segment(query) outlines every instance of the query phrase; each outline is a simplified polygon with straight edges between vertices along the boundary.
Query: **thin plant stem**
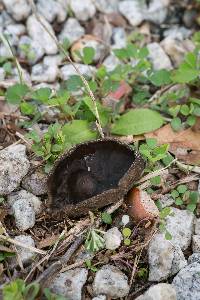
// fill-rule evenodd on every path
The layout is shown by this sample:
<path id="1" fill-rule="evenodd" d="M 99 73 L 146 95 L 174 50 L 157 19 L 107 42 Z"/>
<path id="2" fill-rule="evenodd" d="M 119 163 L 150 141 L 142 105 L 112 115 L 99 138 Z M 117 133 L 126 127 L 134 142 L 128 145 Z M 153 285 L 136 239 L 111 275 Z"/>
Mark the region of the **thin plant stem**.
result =
<path id="1" fill-rule="evenodd" d="M 74 63 L 62 45 L 62 44 L 59 43 L 55 35 L 50 32 L 46 25 L 45 25 L 37 11 L 35 4 L 33 0 L 29 0 L 33 13 L 38 21 L 48 34 L 49 34 L 56 44 L 59 50 L 64 54 L 67 59 L 72 65 L 80 77 L 88 93 L 88 94 L 93 102 L 95 113 L 96 121 L 96 125 L 98 130 L 101 137 L 102 138 L 104 138 L 104 134 L 102 128 L 98 110 L 95 98 L 93 93 L 90 88 L 88 83 L 84 76 L 82 75 L 79 69 Z"/>
<path id="2" fill-rule="evenodd" d="M 23 74 L 22 69 L 16 56 L 15 55 L 11 45 L 7 37 L 7 36 L 2 33 L 0 33 L 0 37 L 4 45 L 9 48 L 11 54 L 17 69 L 18 74 L 20 82 L 20 84 L 23 84 L 24 83 L 23 78 Z"/>

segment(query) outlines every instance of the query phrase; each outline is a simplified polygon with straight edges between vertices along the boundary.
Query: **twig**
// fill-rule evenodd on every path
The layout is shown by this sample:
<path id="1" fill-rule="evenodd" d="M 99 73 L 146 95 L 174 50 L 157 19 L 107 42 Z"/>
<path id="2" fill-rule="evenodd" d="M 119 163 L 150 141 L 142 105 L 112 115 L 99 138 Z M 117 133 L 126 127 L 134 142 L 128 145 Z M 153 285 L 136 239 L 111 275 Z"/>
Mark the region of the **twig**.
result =
<path id="1" fill-rule="evenodd" d="M 64 255 L 57 261 L 51 265 L 40 275 L 36 281 L 38 283 L 44 288 L 44 287 L 49 285 L 51 282 L 57 275 L 61 270 L 67 264 L 71 257 L 81 244 L 83 242 L 84 238 L 83 236 L 79 236 L 75 241 L 70 247 Z"/>
<path id="2" fill-rule="evenodd" d="M 82 81 L 85 86 L 89 96 L 92 99 L 95 111 L 96 121 L 97 119 L 96 124 L 97 128 L 102 139 L 103 137 L 104 139 L 104 134 L 102 128 L 98 110 L 96 103 L 96 101 L 93 93 L 90 88 L 88 83 L 84 76 L 82 75 L 79 69 L 74 63 L 64 48 L 58 41 L 54 34 L 52 34 L 43 22 L 40 16 L 37 12 L 37 10 L 35 4 L 33 0 L 28 0 L 31 6 L 33 13 L 38 21 L 41 25 L 54 41 L 56 44 L 59 50 L 65 55 L 67 59 L 72 65 L 80 77 Z"/>
<path id="3" fill-rule="evenodd" d="M 28 246 L 22 243 L 7 236 L 1 235 L 0 236 L 0 240 L 2 240 L 6 242 L 8 242 L 17 246 L 19 246 L 23 248 L 27 249 L 32 252 L 39 253 L 37 254 L 45 255 L 46 253 L 46 251 L 41 250 L 31 246 Z"/>
<path id="4" fill-rule="evenodd" d="M 195 166 L 184 164 L 178 161 L 176 161 L 176 164 L 179 169 L 187 173 L 189 172 L 193 172 L 199 174 L 200 174 L 200 168 L 199 166 Z"/>

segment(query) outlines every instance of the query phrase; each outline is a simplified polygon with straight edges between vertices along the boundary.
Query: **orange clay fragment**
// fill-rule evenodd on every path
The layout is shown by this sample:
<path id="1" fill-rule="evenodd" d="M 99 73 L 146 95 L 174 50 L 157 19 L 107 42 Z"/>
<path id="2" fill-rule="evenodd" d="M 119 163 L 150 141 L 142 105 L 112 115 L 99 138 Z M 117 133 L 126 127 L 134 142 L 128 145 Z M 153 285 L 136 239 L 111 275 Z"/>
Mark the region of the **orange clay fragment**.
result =
<path id="1" fill-rule="evenodd" d="M 138 188 L 134 188 L 129 192 L 128 199 L 128 211 L 129 215 L 135 219 L 136 221 L 140 221 L 144 219 L 151 219 L 151 220 L 159 216 L 159 211 L 157 207 L 154 202 L 146 191 L 141 190 Z"/>

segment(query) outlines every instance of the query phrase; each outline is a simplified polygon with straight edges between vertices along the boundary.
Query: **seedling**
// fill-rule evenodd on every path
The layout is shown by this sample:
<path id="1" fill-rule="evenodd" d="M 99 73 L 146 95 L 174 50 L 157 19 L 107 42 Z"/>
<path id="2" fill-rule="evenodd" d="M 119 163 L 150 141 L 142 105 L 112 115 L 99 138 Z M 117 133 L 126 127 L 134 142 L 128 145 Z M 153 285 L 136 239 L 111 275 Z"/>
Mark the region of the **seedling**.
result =
<path id="1" fill-rule="evenodd" d="M 177 206 L 186 205 L 186 206 L 189 211 L 194 212 L 196 208 L 199 201 L 199 193 L 194 191 L 189 191 L 186 185 L 179 185 L 176 189 L 172 190 L 171 195 L 175 201 L 175 203 Z"/>
<path id="2" fill-rule="evenodd" d="M 92 252 L 96 252 L 104 248 L 105 246 L 105 239 L 100 235 L 105 233 L 100 230 L 96 229 L 90 229 L 88 233 L 87 238 L 85 242 L 85 247 L 88 251 Z"/>
<path id="3" fill-rule="evenodd" d="M 131 243 L 130 237 L 132 232 L 130 228 L 126 227 L 124 227 L 122 231 L 122 233 L 124 240 L 124 245 L 129 246 Z"/>
<path id="4" fill-rule="evenodd" d="M 97 272 L 98 270 L 94 265 L 93 267 L 91 260 L 87 259 L 85 262 L 87 268 L 93 272 Z"/>
<path id="5" fill-rule="evenodd" d="M 167 240 L 171 240 L 172 238 L 171 234 L 170 233 L 166 228 L 166 220 L 167 216 L 172 216 L 173 214 L 173 213 L 170 207 L 167 207 L 163 208 L 160 212 L 160 222 L 159 227 L 160 231 L 164 233 L 165 235 L 165 239 Z"/>

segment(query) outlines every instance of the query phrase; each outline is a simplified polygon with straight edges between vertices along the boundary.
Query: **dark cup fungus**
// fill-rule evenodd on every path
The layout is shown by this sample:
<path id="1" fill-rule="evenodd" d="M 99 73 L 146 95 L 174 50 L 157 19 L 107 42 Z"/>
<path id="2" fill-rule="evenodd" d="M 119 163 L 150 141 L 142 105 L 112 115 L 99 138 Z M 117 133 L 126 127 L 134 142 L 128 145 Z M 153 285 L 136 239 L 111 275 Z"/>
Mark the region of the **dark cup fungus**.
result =
<path id="1" fill-rule="evenodd" d="M 134 182 L 138 180 L 142 174 L 145 164 L 139 153 L 133 150 L 130 146 L 113 139 L 104 139 L 100 140 L 91 141 L 77 145 L 66 152 L 56 162 L 48 180 L 48 186 L 49 206 L 53 212 L 62 212 L 69 216 L 76 217 L 88 213 L 89 210 L 94 210 L 118 201 L 132 188 Z"/>

